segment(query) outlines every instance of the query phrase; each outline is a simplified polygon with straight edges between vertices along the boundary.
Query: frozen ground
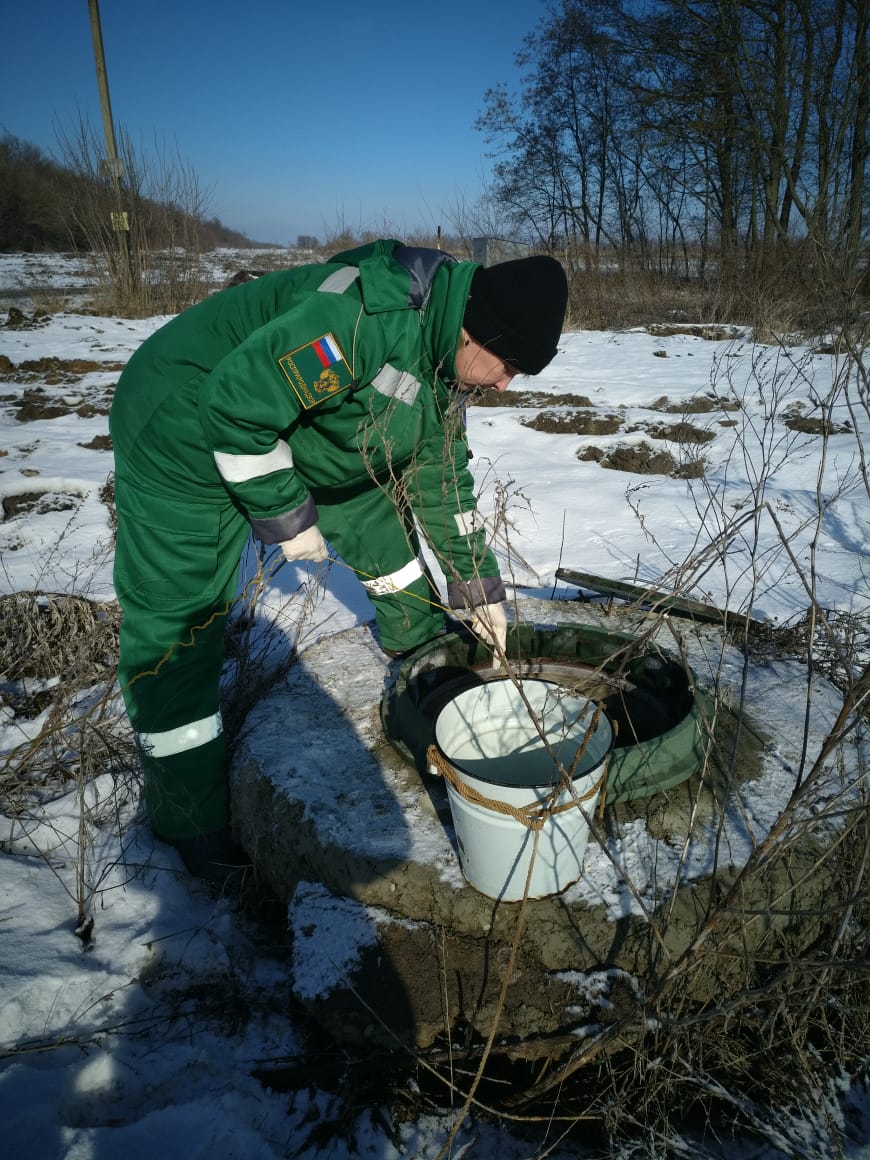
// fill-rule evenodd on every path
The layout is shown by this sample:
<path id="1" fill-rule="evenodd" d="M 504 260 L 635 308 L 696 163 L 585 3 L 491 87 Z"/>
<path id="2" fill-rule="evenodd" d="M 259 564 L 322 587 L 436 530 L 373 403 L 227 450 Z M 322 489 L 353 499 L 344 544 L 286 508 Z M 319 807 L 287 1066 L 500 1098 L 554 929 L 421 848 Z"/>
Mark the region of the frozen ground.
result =
<path id="1" fill-rule="evenodd" d="M 256 1077 L 278 1063 L 304 1059 L 309 1031 L 291 1010 L 281 926 L 258 923 L 189 882 L 171 851 L 153 843 L 139 822 L 134 794 L 120 794 L 117 778 L 93 782 L 86 878 L 94 890 L 93 942 L 75 938 L 80 804 L 73 793 L 45 794 L 2 820 L 2 957 L 0 1109 L 9 1154 L 85 1158 L 127 1156 L 315 1157 L 437 1157 L 447 1139 L 452 1112 L 434 1105 L 407 1123 L 391 1123 L 386 1110 L 345 1105 L 339 1085 L 300 1082 L 291 1091 L 273 1091 Z M 485 511 L 508 505 L 510 550 L 499 544 L 507 578 L 523 594 L 552 600 L 575 592 L 554 577 L 559 566 L 681 591 L 783 626 L 806 613 L 811 589 L 820 607 L 856 618 L 858 651 L 866 642 L 870 524 L 862 455 L 870 435 L 866 396 L 824 340 L 759 347 L 737 329 L 709 339 L 696 332 L 567 332 L 552 367 L 516 388 L 541 397 L 538 406 L 471 407 L 468 425 Z M 77 594 L 111 600 L 111 537 L 104 488 L 113 468 L 105 420 L 111 389 L 126 358 L 164 319 L 137 322 L 67 312 L 24 328 L 0 326 L 0 501 L 1 591 Z M 338 566 L 316 576 L 286 565 L 277 572 L 261 606 L 305 646 L 369 620 L 371 609 L 354 577 Z M 540 1124 L 530 1137 L 471 1115 L 451 1148 L 453 1157 L 583 1156 L 575 1142 L 559 1151 L 557 1128 Z M 791 673 L 772 665 L 763 676 L 781 717 L 781 748 L 789 764 L 800 759 L 804 699 Z M 870 1119 L 862 1087 L 854 1084 L 837 1110 L 847 1156 L 866 1156 Z M 727 1149 L 736 1158 L 837 1155 L 808 1122 L 803 1151 L 748 1142 Z M 45 715 L 15 716 L 4 688 L 0 740 L 7 755 L 46 725 Z M 22 288 L 35 276 L 25 255 L 0 255 L 0 289 Z M 598 418 L 614 417 L 607 433 L 583 433 L 568 396 L 586 396 Z M 62 286 L 79 278 L 65 260 L 40 258 L 39 284 Z M 651 474 L 650 458 L 666 451 L 673 459 L 671 474 Z M 703 477 L 678 477 L 699 456 L 705 460 Z M 308 584 L 304 613 L 294 595 Z M 551 421 L 526 425 L 544 412 Z"/>

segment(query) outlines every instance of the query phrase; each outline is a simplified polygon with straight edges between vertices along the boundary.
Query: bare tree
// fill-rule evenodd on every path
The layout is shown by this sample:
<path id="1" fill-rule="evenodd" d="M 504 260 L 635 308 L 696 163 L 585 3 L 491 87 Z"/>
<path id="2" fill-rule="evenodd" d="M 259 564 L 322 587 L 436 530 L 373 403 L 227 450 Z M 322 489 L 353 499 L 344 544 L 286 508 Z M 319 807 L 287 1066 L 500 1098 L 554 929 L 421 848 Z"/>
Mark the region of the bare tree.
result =
<path id="1" fill-rule="evenodd" d="M 722 286 L 742 287 L 748 276 L 760 290 L 787 281 L 817 296 L 819 280 L 848 297 L 854 293 L 866 241 L 869 0 L 659 0 L 644 7 L 626 0 L 564 0 L 544 18 L 516 58 L 526 82 L 516 98 L 503 87 L 488 91 L 478 126 L 497 149 L 494 194 L 520 228 L 551 248 L 562 242 L 570 251 L 618 257 L 622 266 L 662 271 L 689 266 L 689 246 L 700 246 L 700 269 L 716 274 Z"/>

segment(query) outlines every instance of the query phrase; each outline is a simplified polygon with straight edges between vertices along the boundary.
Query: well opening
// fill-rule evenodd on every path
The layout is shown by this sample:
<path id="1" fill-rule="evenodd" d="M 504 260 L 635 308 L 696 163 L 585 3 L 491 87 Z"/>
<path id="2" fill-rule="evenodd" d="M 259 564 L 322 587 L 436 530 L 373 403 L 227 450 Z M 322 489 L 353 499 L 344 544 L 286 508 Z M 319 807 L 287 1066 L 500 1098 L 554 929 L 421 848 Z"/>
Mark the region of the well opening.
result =
<path id="1" fill-rule="evenodd" d="M 611 804 L 650 796 L 684 782 L 699 770 L 707 753 L 705 722 L 710 713 L 710 699 L 698 688 L 694 673 L 677 657 L 637 637 L 583 624 L 561 624 L 550 627 L 517 624 L 509 633 L 507 652 L 513 676 L 520 680 L 532 677 L 557 683 L 602 706 L 614 729 L 614 751 L 609 762 L 606 798 Z M 381 706 L 385 734 L 396 750 L 422 773 L 426 773 L 426 753 L 434 738 L 434 723 L 444 706 L 468 689 L 505 676 L 502 670 L 494 668 L 491 653 L 471 637 L 456 633 L 432 641 L 405 659 Z"/>

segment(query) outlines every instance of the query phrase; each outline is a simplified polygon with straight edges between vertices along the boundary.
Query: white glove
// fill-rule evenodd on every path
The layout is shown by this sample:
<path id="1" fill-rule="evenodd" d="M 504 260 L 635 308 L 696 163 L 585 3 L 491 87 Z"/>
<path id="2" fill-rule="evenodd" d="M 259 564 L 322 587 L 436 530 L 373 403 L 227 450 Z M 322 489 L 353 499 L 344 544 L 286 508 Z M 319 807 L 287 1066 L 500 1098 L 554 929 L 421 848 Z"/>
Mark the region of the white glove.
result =
<path id="1" fill-rule="evenodd" d="M 291 539 L 280 543 L 280 547 L 286 560 L 292 562 L 300 560 L 307 560 L 318 562 L 326 560 L 329 554 L 326 543 L 316 524 L 307 528 Z"/>
<path id="2" fill-rule="evenodd" d="M 507 620 L 505 608 L 503 603 L 479 605 L 474 610 L 470 625 L 471 631 L 494 651 L 494 660 L 497 668 L 506 648 L 507 630 Z"/>

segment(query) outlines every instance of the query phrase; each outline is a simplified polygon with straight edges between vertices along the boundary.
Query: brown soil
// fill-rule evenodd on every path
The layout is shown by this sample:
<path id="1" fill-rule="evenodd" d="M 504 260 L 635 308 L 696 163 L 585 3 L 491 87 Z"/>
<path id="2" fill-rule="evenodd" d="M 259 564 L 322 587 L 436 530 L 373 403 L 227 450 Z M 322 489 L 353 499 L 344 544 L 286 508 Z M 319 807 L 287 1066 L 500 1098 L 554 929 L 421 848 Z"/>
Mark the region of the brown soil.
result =
<path id="1" fill-rule="evenodd" d="M 579 411 L 561 412 L 544 410 L 532 418 L 521 420 L 522 425 L 538 431 L 559 434 L 590 435 L 605 435 L 617 433 L 622 427 L 622 417 L 613 414 L 599 415 L 590 411 Z"/>
<path id="2" fill-rule="evenodd" d="M 16 365 L 4 356 L 3 360 L 0 364 L 0 378 L 13 379 L 18 382 L 25 382 L 38 379 L 52 385 L 75 381 L 90 373 L 108 371 L 121 371 L 125 364 L 121 363 L 98 362 L 84 359 L 62 359 L 55 357 L 46 357 L 35 360 L 26 360 Z"/>
<path id="3" fill-rule="evenodd" d="M 817 418 L 795 415 L 785 419 L 785 425 L 791 430 L 805 434 L 828 436 L 833 435 L 850 433 L 851 429 L 849 426 Z"/>
<path id="4" fill-rule="evenodd" d="M 51 419 L 76 414 L 83 418 L 90 418 L 96 415 L 109 415 L 110 400 L 104 397 L 96 402 L 85 402 L 67 403 L 55 396 L 49 394 L 40 388 L 26 388 L 20 398 L 6 396 L 3 401 L 12 402 L 16 412 L 14 417 L 20 422 L 27 422 Z"/>
<path id="5" fill-rule="evenodd" d="M 483 390 L 476 394 L 470 395 L 468 399 L 468 406 L 523 408 L 536 408 L 544 406 L 555 406 L 592 407 L 593 403 L 587 396 L 570 394 L 548 395 L 538 392 L 525 392 L 508 390 L 504 392 L 498 392 L 491 390 Z"/>
<path id="6" fill-rule="evenodd" d="M 667 425 L 662 424 L 646 426 L 642 429 L 653 439 L 665 440 L 682 444 L 701 444 L 709 442 L 715 438 L 714 433 L 687 422 L 681 422 Z"/>
<path id="7" fill-rule="evenodd" d="M 469 406 L 506 407 L 538 409 L 537 414 L 520 420 L 523 426 L 542 433 L 582 436 L 600 436 L 642 430 L 652 439 L 697 446 L 713 441 L 716 433 L 686 421 L 627 427 L 619 413 L 598 411 L 587 396 L 547 394 L 513 391 L 501 393 L 489 391 L 469 398 Z M 639 474 L 664 475 L 685 479 L 702 478 L 705 472 L 705 462 L 700 456 L 681 463 L 668 452 L 645 445 L 640 446 L 609 448 L 586 446 L 576 456 L 582 461 L 598 462 L 602 467 Z M 652 403 L 650 409 L 676 415 L 707 414 L 715 412 L 733 412 L 741 409 L 736 401 L 713 394 L 672 403 L 665 395 Z M 654 333 L 696 333 L 696 328 L 671 328 Z M 719 420 L 721 426 L 734 425 L 734 420 Z M 701 337 L 719 338 L 723 335 L 710 333 Z"/>
<path id="8" fill-rule="evenodd" d="M 614 448 L 606 453 L 600 461 L 602 467 L 620 471 L 658 475 L 671 475 L 676 471 L 678 464 L 674 457 L 666 451 L 656 451 L 648 445 L 634 445 Z"/>
<path id="9" fill-rule="evenodd" d="M 2 501 L 3 520 L 10 520 L 23 515 L 39 515 L 51 512 L 74 510 L 81 501 L 80 497 L 51 492 L 27 492 L 4 497 Z"/>
<path id="10" fill-rule="evenodd" d="M 730 412 L 740 410 L 738 401 L 719 396 L 702 395 L 690 399 L 671 402 L 667 396 L 663 396 L 650 405 L 650 409 L 675 414 L 701 414 L 722 411 Z"/>
<path id="11" fill-rule="evenodd" d="M 605 450 L 595 447 L 583 448 L 576 456 L 582 461 L 593 461 L 608 469 L 647 475 L 668 475 L 678 478 L 700 478 L 704 473 L 704 463 L 700 459 L 681 464 L 667 451 L 657 451 L 647 444 L 622 446 Z"/>
<path id="12" fill-rule="evenodd" d="M 106 434 L 96 436 L 87 443 L 79 443 L 80 446 L 86 449 L 105 451 L 111 451 L 113 446 L 111 436 Z"/>
<path id="13" fill-rule="evenodd" d="M 10 329 L 34 329 L 45 324 L 48 320 L 48 315 L 39 311 L 35 312 L 33 316 L 29 317 L 16 307 L 9 307 L 5 326 Z"/>

